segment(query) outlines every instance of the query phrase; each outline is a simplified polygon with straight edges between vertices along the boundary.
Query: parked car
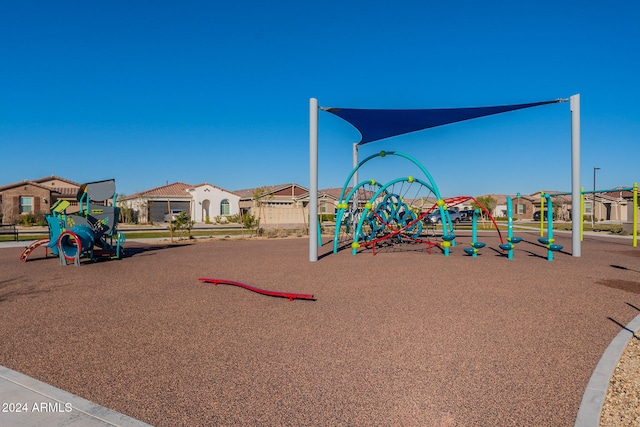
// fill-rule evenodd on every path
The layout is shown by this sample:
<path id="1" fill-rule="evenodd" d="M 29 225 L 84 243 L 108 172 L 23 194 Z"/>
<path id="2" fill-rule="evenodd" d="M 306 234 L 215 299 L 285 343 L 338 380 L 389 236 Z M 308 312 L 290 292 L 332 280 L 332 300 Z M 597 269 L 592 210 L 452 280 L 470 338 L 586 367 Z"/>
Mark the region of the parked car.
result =
<path id="1" fill-rule="evenodd" d="M 167 222 L 172 222 L 176 220 L 177 216 L 184 212 L 180 210 L 171 210 L 171 213 L 168 213 L 164 215 L 164 221 Z"/>
<path id="2" fill-rule="evenodd" d="M 459 213 L 460 217 L 460 221 L 472 221 L 473 217 L 473 214 L 474 210 L 472 209 L 468 209 L 464 210 L 460 210 Z"/>
<path id="3" fill-rule="evenodd" d="M 533 215 L 533 220 L 536 221 L 540 221 L 541 217 L 541 212 L 539 211 L 535 211 Z M 545 209 L 544 214 L 544 220 L 546 221 L 548 218 L 547 212 Z"/>
<path id="4" fill-rule="evenodd" d="M 424 217 L 424 221 L 428 224 L 436 224 L 441 222 L 440 210 L 436 209 Z M 458 211 L 453 209 L 449 209 L 448 212 L 452 223 L 459 223 L 461 220 L 460 215 Z"/>

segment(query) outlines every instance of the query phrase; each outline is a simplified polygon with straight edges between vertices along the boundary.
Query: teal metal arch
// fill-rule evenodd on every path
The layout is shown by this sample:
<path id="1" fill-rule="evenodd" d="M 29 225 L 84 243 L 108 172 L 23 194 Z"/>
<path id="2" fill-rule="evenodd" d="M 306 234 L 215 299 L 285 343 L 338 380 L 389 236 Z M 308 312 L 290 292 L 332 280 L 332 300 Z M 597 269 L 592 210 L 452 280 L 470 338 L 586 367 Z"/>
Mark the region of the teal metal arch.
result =
<path id="1" fill-rule="evenodd" d="M 436 185 L 431 175 L 421 163 L 411 156 L 401 152 L 391 151 L 386 151 L 382 151 L 371 155 L 359 162 L 357 166 L 353 169 L 347 178 L 342 188 L 339 199 L 340 203 L 343 203 L 345 199 L 343 197 L 347 187 L 353 176 L 362 165 L 375 158 L 379 157 L 383 158 L 389 155 L 402 157 L 410 161 L 416 165 L 427 178 L 435 190 L 434 193 L 439 200 L 441 198 Z"/>
<path id="2" fill-rule="evenodd" d="M 402 182 L 407 182 L 411 183 L 415 182 L 425 186 L 437 196 L 438 200 L 441 200 L 438 192 L 437 187 L 431 185 L 423 180 L 411 177 L 404 177 L 395 179 L 384 185 L 370 198 L 358 222 L 358 225 L 354 234 L 354 239 L 352 247 L 353 254 L 355 254 L 359 245 L 359 241 L 362 234 L 362 226 L 369 213 L 373 207 L 373 205 L 383 192 L 387 193 L 387 189 L 397 183 Z M 444 209 L 444 204 L 437 204 L 439 210 L 441 215 L 443 227 L 443 239 L 451 242 L 454 238 L 452 225 L 448 211 Z M 445 248 L 446 253 L 448 253 L 448 248 Z"/>
<path id="3" fill-rule="evenodd" d="M 345 190 L 344 186 L 339 199 L 338 210 L 336 214 L 337 221 L 336 222 L 336 226 L 334 234 L 334 243 L 333 252 L 336 253 L 338 248 L 339 233 L 342 225 L 342 221 L 348 205 L 345 201 L 351 200 L 353 196 L 358 190 L 366 185 L 376 186 L 380 187 L 381 185 L 374 180 L 367 180 L 359 183 L 351 189 L 346 198 L 342 197 Z M 352 178 L 350 176 L 347 182 Z"/>
<path id="4" fill-rule="evenodd" d="M 360 188 L 367 184 L 381 186 L 373 180 L 362 181 L 352 188 L 346 198 L 345 195 L 349 183 L 357 171 L 366 163 L 378 157 L 383 158 L 387 156 L 396 156 L 404 158 L 408 160 L 416 166 L 424 175 L 428 181 L 412 178 L 412 181 L 417 181 L 431 190 L 438 201 L 442 200 L 439 190 L 433 178 L 426 168 L 417 160 L 413 157 L 405 153 L 393 151 L 383 151 L 371 155 L 359 162 L 353 169 L 347 178 L 341 190 L 337 205 L 338 209 L 336 216 L 337 220 L 334 237 L 334 254 L 338 249 L 339 234 L 346 209 L 349 207 L 348 203 Z M 453 241 L 452 224 L 447 210 L 439 203 L 438 206 L 440 210 L 443 225 L 444 239 Z M 391 185 L 404 180 L 409 182 L 409 178 L 399 178 L 381 187 L 368 202 L 373 203 L 377 197 Z M 359 224 L 363 221 L 364 215 L 360 216 Z M 354 242 L 357 243 L 356 236 L 354 232 Z M 356 205 L 353 209 L 357 209 Z"/>

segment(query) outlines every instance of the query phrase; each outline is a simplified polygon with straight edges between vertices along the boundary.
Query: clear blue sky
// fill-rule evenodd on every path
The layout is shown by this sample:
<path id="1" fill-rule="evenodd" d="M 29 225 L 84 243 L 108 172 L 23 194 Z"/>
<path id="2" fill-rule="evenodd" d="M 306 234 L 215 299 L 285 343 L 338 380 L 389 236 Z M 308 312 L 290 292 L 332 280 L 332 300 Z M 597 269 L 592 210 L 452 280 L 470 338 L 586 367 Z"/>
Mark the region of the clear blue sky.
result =
<path id="1" fill-rule="evenodd" d="M 640 179 L 640 47 L 639 2 L 564 1 L 512 2 L 347 1 L 343 2 L 173 1 L 50 2 L 29 0 L 4 4 L 0 13 L 0 185 L 54 174 L 79 182 L 115 178 L 119 193 L 129 194 L 177 181 L 195 184 L 206 182 L 231 190 L 290 182 L 309 186 L 309 98 L 315 97 L 323 107 L 379 108 L 448 108 L 498 105 L 548 100 L 582 94 L 582 186 L 593 187 L 593 168 L 598 166 L 597 187 L 629 186 Z M 571 189 L 569 103 L 562 103 L 473 120 L 371 143 L 361 149 L 362 157 L 384 149 L 403 151 L 423 162 L 445 196 Z M 359 132 L 330 113 L 320 112 L 320 188 L 341 186 L 351 170 L 352 143 L 359 141 Z M 382 181 L 413 174 L 404 163 L 381 163 L 360 175 Z"/>

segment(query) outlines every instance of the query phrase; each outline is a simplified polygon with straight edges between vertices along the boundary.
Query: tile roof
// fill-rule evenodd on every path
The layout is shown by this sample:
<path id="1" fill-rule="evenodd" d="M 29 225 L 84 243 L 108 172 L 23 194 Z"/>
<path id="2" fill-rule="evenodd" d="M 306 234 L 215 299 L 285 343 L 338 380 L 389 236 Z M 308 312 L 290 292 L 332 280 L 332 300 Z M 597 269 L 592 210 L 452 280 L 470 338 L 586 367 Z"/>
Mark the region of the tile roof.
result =
<path id="1" fill-rule="evenodd" d="M 306 188 L 298 184 L 294 183 L 288 183 L 286 184 L 281 184 L 269 186 L 262 186 L 253 188 L 238 190 L 234 190 L 233 193 L 239 195 L 243 199 L 253 199 L 254 193 L 258 188 L 263 188 L 266 190 L 266 194 L 274 193 L 279 191 L 285 188 L 295 186 L 302 188 L 306 190 Z"/>
<path id="2" fill-rule="evenodd" d="M 25 181 L 16 182 L 2 186 L 0 186 L 0 191 L 1 191 L 13 188 L 24 185 L 31 185 L 48 190 L 55 190 L 53 189 L 45 186 L 36 182 L 28 180 L 23 180 Z"/>
<path id="3" fill-rule="evenodd" d="M 66 197 L 75 197 L 80 186 L 81 185 L 70 180 L 53 175 L 50 176 L 39 178 L 35 180 L 26 180 L 6 185 L 0 187 L 0 191 L 1 191 L 17 187 L 27 184 L 48 190 L 48 191 L 59 194 Z M 63 181 L 75 187 L 56 187 L 44 185 L 44 182 L 55 180 Z"/>
<path id="4" fill-rule="evenodd" d="M 208 186 L 207 185 L 225 192 L 236 195 L 240 196 L 240 194 L 234 191 L 230 191 L 215 185 L 205 182 L 199 184 L 191 186 L 193 189 L 204 186 Z"/>
<path id="5" fill-rule="evenodd" d="M 33 180 L 33 182 L 40 183 L 52 180 L 58 180 L 63 181 L 69 184 L 80 187 L 81 184 L 78 183 L 55 175 L 51 175 Z"/>
<path id="6" fill-rule="evenodd" d="M 337 200 L 338 202 L 342 188 L 328 188 L 318 190 L 318 198 L 324 198 L 328 197 Z M 365 197 L 370 198 L 375 194 L 372 190 L 365 190 L 364 193 L 360 190 L 359 194 Z M 308 191 L 296 197 L 296 199 L 301 200 L 305 200 L 309 198 L 309 193 Z M 346 187 L 344 196 L 346 197 L 352 189 L 352 187 Z"/>
<path id="7" fill-rule="evenodd" d="M 124 200 L 142 197 L 190 197 L 187 190 L 195 187 L 192 185 L 180 182 L 174 183 L 158 187 L 148 190 L 133 194 L 123 198 Z"/>

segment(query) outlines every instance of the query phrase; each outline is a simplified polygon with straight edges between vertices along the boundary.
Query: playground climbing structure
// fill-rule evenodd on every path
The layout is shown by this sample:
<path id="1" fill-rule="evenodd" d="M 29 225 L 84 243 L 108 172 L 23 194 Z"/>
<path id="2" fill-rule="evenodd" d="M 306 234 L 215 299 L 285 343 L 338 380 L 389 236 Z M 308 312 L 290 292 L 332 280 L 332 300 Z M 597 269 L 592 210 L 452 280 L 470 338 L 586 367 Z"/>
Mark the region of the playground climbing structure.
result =
<path id="1" fill-rule="evenodd" d="M 360 250 L 370 248 L 373 254 L 379 249 L 405 245 L 426 247 L 429 254 L 433 247 L 440 248 L 448 256 L 450 248 L 455 245 L 455 233 L 448 209 L 474 198 L 466 196 L 443 199 L 435 182 L 425 167 L 412 157 L 403 153 L 392 151 L 381 151 L 362 160 L 352 171 L 346 180 L 338 199 L 333 252 L 337 252 L 341 248 L 350 247 L 354 256 Z M 410 175 L 394 179 L 386 183 L 370 179 L 359 182 L 352 187 L 347 187 L 362 166 L 371 160 L 384 158 L 391 156 L 401 157 L 411 162 L 418 169 L 420 177 Z M 438 210 L 442 229 L 442 235 L 435 234 L 435 226 L 430 231 L 424 218 Z M 496 227 L 498 229 L 489 212 L 483 209 Z"/>
<path id="2" fill-rule="evenodd" d="M 36 248 L 44 246 L 47 254 L 51 253 L 59 258 L 61 265 L 66 265 L 71 262 L 75 265 L 80 265 L 80 258 L 84 257 L 94 261 L 101 257 L 120 259 L 123 254 L 122 244 L 125 240 L 125 236 L 117 230 L 117 222 L 119 214 L 119 210 L 116 206 L 115 179 L 83 184 L 79 189 L 76 197 L 78 202 L 77 213 L 69 201 L 61 200 L 52 205 L 50 214 L 46 215 L 46 219 L 49 230 L 49 238 L 35 241 L 25 248 L 21 255 L 21 261 L 26 262 L 31 254 Z"/>

